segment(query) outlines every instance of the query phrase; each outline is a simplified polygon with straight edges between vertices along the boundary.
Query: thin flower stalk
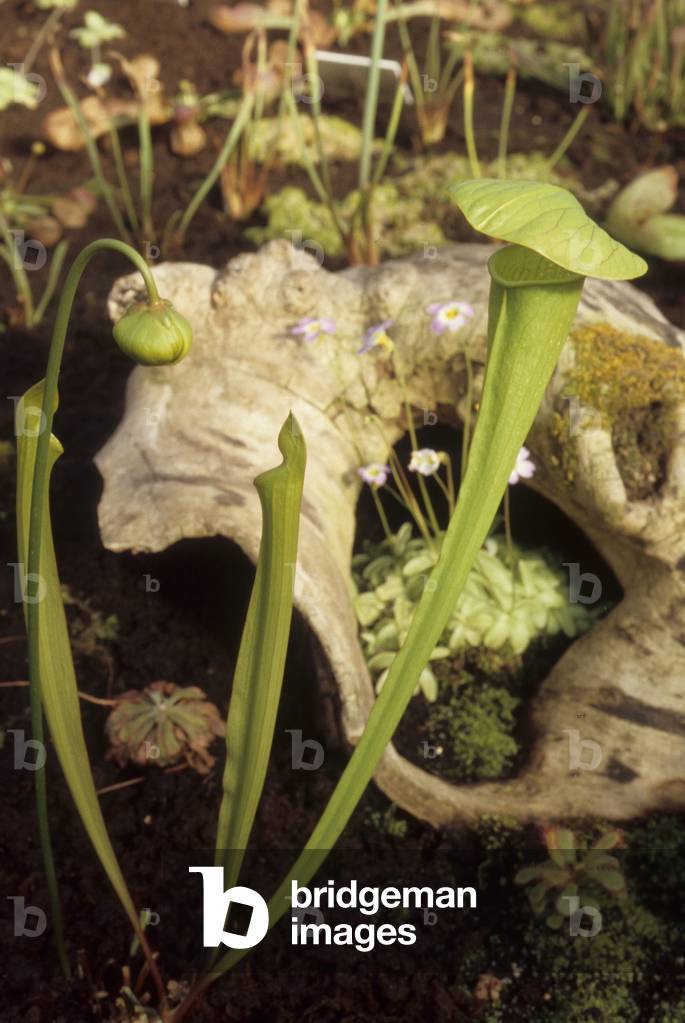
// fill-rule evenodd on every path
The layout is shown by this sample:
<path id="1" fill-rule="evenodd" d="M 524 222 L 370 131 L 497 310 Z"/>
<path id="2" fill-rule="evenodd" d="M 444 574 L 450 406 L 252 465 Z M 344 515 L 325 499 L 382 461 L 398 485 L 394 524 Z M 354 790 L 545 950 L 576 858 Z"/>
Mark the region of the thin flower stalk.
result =
<path id="1" fill-rule="evenodd" d="M 474 130 L 473 117 L 475 82 L 473 68 L 473 59 L 470 50 L 464 54 L 464 76 L 463 103 L 464 131 L 468 156 L 472 177 L 481 178 L 481 171 L 477 153 Z"/>
<path id="2" fill-rule="evenodd" d="M 498 156 L 497 160 L 498 174 L 500 178 L 506 178 L 506 165 L 509 135 L 511 119 L 515 97 L 517 76 L 515 65 L 508 68 L 505 85 L 505 92 L 501 115 L 498 143 Z"/>
<path id="3" fill-rule="evenodd" d="M 474 385 L 474 378 L 472 361 L 468 352 L 464 351 L 464 356 L 467 381 L 465 404 L 465 413 L 463 426 L 461 456 L 460 477 L 462 482 L 465 474 L 468 460 L 470 443 Z"/>
<path id="4" fill-rule="evenodd" d="M 82 134 L 86 150 L 99 191 L 103 198 L 122 241 L 130 244 L 132 240 L 130 233 L 126 227 L 114 193 L 104 174 L 95 140 L 86 120 L 83 115 L 79 102 L 67 82 L 60 56 L 56 48 L 50 51 L 50 64 L 56 83 L 64 101 L 69 108 Z"/>
<path id="5" fill-rule="evenodd" d="M 581 130 L 591 112 L 592 108 L 590 105 L 583 105 L 563 138 L 552 154 L 546 162 L 545 169 L 547 173 L 551 172 L 564 155 Z"/>

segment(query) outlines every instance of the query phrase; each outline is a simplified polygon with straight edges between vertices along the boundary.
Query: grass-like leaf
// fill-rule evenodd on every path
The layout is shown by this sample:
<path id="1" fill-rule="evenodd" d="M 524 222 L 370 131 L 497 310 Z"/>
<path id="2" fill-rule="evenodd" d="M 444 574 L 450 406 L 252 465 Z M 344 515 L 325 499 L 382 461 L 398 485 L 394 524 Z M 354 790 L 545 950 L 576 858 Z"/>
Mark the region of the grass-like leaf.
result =
<path id="1" fill-rule="evenodd" d="M 224 865 L 224 883 L 227 889 L 236 884 L 266 776 L 280 697 L 291 621 L 301 502 L 306 460 L 306 446 L 299 427 L 291 413 L 280 431 L 278 442 L 284 460 L 280 465 L 258 476 L 255 482 L 262 506 L 263 522 L 261 542 L 255 580 L 242 637 L 234 679 L 227 725 L 227 756 L 223 781 L 223 795 L 217 830 L 216 865 Z"/>
<path id="2" fill-rule="evenodd" d="M 156 979 L 158 975 L 134 905 L 109 838 L 93 780 L 81 719 L 78 692 L 54 548 L 49 508 L 49 480 L 53 467 L 63 450 L 56 437 L 51 434 L 49 446 L 48 484 L 45 488 L 40 537 L 40 568 L 35 595 L 27 593 L 29 580 L 23 585 L 26 617 L 37 623 L 37 652 L 38 679 L 32 679 L 32 685 L 38 683 L 42 702 L 54 746 L 81 819 L 107 875 L 141 943 Z M 18 443 L 17 527 L 19 558 L 22 567 L 28 564 L 29 533 L 35 459 L 42 418 L 43 381 L 26 392 L 17 407 Z"/>

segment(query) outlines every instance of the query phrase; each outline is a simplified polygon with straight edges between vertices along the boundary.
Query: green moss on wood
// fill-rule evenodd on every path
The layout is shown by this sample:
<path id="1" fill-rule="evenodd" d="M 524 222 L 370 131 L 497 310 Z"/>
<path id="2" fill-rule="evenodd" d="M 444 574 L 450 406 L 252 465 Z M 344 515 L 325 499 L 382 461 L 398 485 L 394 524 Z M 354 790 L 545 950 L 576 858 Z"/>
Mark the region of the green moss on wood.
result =
<path id="1" fill-rule="evenodd" d="M 569 338 L 575 350 L 575 363 L 566 376 L 563 396 L 572 403 L 564 412 L 555 412 L 552 428 L 555 447 L 554 459 L 568 483 L 573 481 L 578 470 L 569 410 L 576 398 L 579 407 L 597 410 L 602 427 L 610 431 L 618 468 L 630 499 L 640 500 L 657 490 L 665 478 L 666 463 L 673 427 L 673 412 L 677 404 L 685 399 L 685 361 L 679 348 L 673 348 L 644 336 L 625 333 L 605 324 L 593 324 L 573 332 Z M 573 428 L 583 429 L 582 421 Z"/>

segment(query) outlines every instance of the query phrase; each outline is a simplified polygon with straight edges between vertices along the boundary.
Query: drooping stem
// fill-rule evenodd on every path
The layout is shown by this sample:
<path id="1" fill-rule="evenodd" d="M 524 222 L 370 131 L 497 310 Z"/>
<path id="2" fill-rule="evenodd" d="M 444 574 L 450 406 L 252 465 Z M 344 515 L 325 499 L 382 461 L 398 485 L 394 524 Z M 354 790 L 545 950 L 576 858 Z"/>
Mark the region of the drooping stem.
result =
<path id="1" fill-rule="evenodd" d="M 44 737 L 40 668 L 40 617 L 41 551 L 50 467 L 50 441 L 54 414 L 57 404 L 57 387 L 69 320 L 79 281 L 92 257 L 102 250 L 118 252 L 128 257 L 143 276 L 151 302 L 160 301 L 156 286 L 147 264 L 137 252 L 121 241 L 114 239 L 101 239 L 85 247 L 74 261 L 66 278 L 56 317 L 43 387 L 42 411 L 33 472 L 29 518 L 27 568 L 25 586 L 26 617 L 28 641 L 31 712 L 33 736 L 42 744 Z M 65 956 L 57 881 L 48 825 L 45 766 L 35 771 L 39 839 L 49 890 L 59 957 L 64 966 Z M 139 936 L 162 1002 L 165 996 L 164 988 L 150 948 L 141 930 Z M 125 907 L 135 929 L 140 932 L 140 926 L 132 904 Z"/>

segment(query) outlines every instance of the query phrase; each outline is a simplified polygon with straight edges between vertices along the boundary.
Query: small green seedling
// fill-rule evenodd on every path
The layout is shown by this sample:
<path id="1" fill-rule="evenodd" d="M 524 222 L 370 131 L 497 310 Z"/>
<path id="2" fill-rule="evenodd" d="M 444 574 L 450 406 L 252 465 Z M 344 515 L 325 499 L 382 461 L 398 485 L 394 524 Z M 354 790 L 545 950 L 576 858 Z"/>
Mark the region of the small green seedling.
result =
<path id="1" fill-rule="evenodd" d="M 535 915 L 546 915 L 546 923 L 553 929 L 559 929 L 572 914 L 579 898 L 582 905 L 599 908 L 596 897 L 599 888 L 609 892 L 616 899 L 626 896 L 626 886 L 618 858 L 609 855 L 609 850 L 619 847 L 623 839 L 621 832 L 613 830 L 605 833 L 587 850 L 581 849 L 573 831 L 559 827 L 547 827 L 544 832 L 544 839 L 550 858 L 542 863 L 524 867 L 515 876 L 515 884 L 528 886 L 527 895 Z"/>

